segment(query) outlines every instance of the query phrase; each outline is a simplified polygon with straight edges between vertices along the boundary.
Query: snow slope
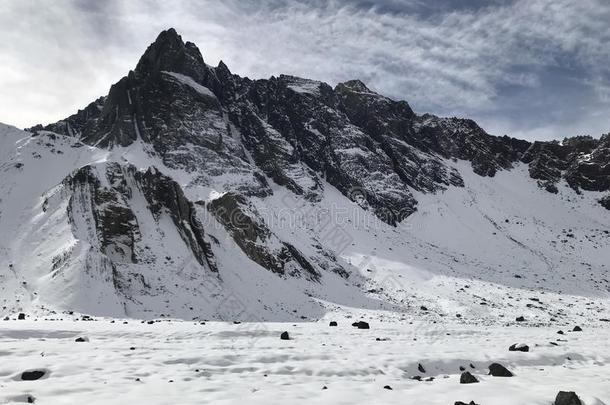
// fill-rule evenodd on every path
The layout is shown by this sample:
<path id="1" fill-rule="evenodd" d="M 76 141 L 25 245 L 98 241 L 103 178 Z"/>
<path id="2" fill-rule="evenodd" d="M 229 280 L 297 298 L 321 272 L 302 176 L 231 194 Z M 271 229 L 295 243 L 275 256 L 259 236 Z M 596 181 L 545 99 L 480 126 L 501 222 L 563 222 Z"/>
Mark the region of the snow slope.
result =
<path id="1" fill-rule="evenodd" d="M 435 405 L 452 404 L 457 401 L 504 405 L 551 405 L 559 391 L 575 391 L 585 405 L 610 404 L 608 328 L 584 328 L 584 332 L 567 332 L 558 336 L 557 328 L 529 327 L 477 327 L 447 324 L 442 329 L 369 318 L 371 330 L 356 329 L 349 324 L 354 320 L 338 316 L 311 323 L 205 323 L 163 321 L 152 324 L 104 320 L 75 322 L 68 317 L 62 321 L 29 320 L 3 322 L 0 332 L 0 353 L 4 361 L 0 365 L 0 403 L 24 403 L 29 397 L 42 404 L 105 404 L 121 402 L 139 404 L 307 404 L 403 404 L 407 402 Z M 488 375 L 487 366 L 498 361 L 513 373 L 515 377 L 495 377 Z M 23 370 L 46 370 L 45 378 L 34 381 L 20 381 Z M 461 366 L 468 370 L 480 381 L 476 384 L 459 384 Z M 520 342 L 530 345 L 530 352 L 508 352 L 509 345 Z M 289 331 L 291 341 L 279 340 L 282 331 Z M 327 326 L 330 319 L 338 321 L 338 327 Z M 87 338 L 87 342 L 74 342 L 77 337 Z M 412 380 L 417 375 L 424 381 Z"/>
<path id="2" fill-rule="evenodd" d="M 196 262 L 170 222 L 153 218 L 139 189 L 134 184 L 127 204 L 135 214 L 140 234 L 135 247 L 147 261 L 113 263 L 130 278 L 126 295 L 116 291 L 103 265 L 85 273 L 88 261 L 105 264 L 106 256 L 92 253 L 91 224 L 87 225 L 87 210 L 73 214 L 76 224 L 69 221 L 67 209 L 70 200 L 62 181 L 78 168 L 89 165 L 102 173 L 110 162 L 130 164 L 143 171 L 152 166 L 178 181 L 189 200 L 207 204 L 232 190 L 227 176 L 212 177 L 204 188 L 197 180 L 197 174 L 166 167 L 144 142 L 136 142 L 128 147 L 103 150 L 81 144 L 72 138 L 45 132 L 37 136 L 3 125 L 2 129 L 1 228 L 1 284 L 4 313 L 71 310 L 98 315 L 243 320 L 317 320 L 329 312 L 356 313 L 362 310 L 381 311 L 379 316 L 392 318 L 415 314 L 438 320 L 449 317 L 465 323 L 503 324 L 523 315 L 530 324 L 594 323 L 608 315 L 608 264 L 610 260 L 609 212 L 596 203 L 599 194 L 590 192 L 578 194 L 565 185 L 557 196 L 540 189 L 534 180 L 529 178 L 523 165 L 490 178 L 475 175 L 467 162 L 447 161 L 464 179 L 465 187 L 453 187 L 435 194 L 418 194 L 419 210 L 394 228 L 325 183 L 319 201 L 310 201 L 282 187 L 275 186 L 272 195 L 251 198 L 252 209 L 274 236 L 264 246 L 293 244 L 321 270 L 319 281 L 275 275 L 251 260 L 236 244 L 232 236 L 208 209 L 196 209 L 220 270 L 214 275 Z M 60 276 L 55 272 L 56 261 L 67 263 Z"/>

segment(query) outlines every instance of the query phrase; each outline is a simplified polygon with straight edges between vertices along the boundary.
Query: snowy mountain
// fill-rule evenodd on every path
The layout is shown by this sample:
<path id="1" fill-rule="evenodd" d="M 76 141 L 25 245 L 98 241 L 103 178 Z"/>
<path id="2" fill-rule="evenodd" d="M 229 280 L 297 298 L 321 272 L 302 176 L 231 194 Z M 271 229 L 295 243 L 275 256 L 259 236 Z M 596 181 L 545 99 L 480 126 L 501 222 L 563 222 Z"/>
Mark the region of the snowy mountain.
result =
<path id="1" fill-rule="evenodd" d="M 472 120 L 415 114 L 407 102 L 390 100 L 356 79 L 334 86 L 288 75 L 257 81 L 233 75 L 222 61 L 217 67 L 206 65 L 198 48 L 171 29 L 161 33 L 140 59 L 135 69 L 111 87 L 109 93 L 63 121 L 22 131 L 6 125 L 0 126 L 0 297 L 4 314 L 70 311 L 118 317 L 288 321 L 320 318 L 333 311 L 358 314 L 361 310 L 381 310 L 389 318 L 424 317 L 485 324 L 511 322 L 521 315 L 530 323 L 591 322 L 606 317 L 610 282 L 610 136 L 569 138 L 561 142 L 533 142 L 489 135 Z"/>

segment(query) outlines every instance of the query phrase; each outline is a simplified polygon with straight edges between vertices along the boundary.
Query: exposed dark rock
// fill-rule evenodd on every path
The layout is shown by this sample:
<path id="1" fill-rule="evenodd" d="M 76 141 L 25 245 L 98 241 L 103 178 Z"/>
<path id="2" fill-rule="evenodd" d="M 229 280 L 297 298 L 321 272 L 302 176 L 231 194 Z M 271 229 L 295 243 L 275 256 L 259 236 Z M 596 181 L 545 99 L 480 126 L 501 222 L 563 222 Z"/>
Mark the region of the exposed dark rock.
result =
<path id="1" fill-rule="evenodd" d="M 466 371 L 462 373 L 460 377 L 460 384 L 466 384 L 477 383 L 479 382 L 477 378 L 473 376 L 470 372 Z"/>
<path id="2" fill-rule="evenodd" d="M 426 373 L 426 371 L 422 364 L 420 363 L 418 363 L 418 371 L 420 371 L 422 373 Z"/>
<path id="3" fill-rule="evenodd" d="M 582 405 L 581 401 L 575 392 L 572 392 L 560 391 L 557 395 L 555 400 L 554 405 Z"/>
<path id="4" fill-rule="evenodd" d="M 386 385 L 382 388 L 389 390 L 392 390 L 392 387 L 388 385 Z"/>
<path id="5" fill-rule="evenodd" d="M 75 342 L 88 342 L 89 340 L 88 338 L 84 337 L 79 337 L 75 339 Z"/>
<path id="6" fill-rule="evenodd" d="M 583 331 L 581 327 L 579 326 L 575 326 L 572 331 L 575 332 L 581 332 Z"/>
<path id="7" fill-rule="evenodd" d="M 20 320 L 25 320 L 26 316 L 24 313 L 19 313 L 17 319 Z"/>
<path id="8" fill-rule="evenodd" d="M 492 363 L 489 367 L 489 374 L 495 377 L 512 377 L 513 375 L 511 372 L 502 365 L 498 363 Z"/>
<path id="9" fill-rule="evenodd" d="M 516 351 L 525 352 L 529 352 L 529 346 L 525 344 L 514 344 L 509 347 L 509 351 Z"/>
<path id="10" fill-rule="evenodd" d="M 290 339 L 289 335 L 287 331 L 285 331 L 281 333 L 280 338 L 282 340 L 290 340 Z"/>
<path id="11" fill-rule="evenodd" d="M 329 326 L 334 327 L 338 326 L 337 322 L 335 321 L 330 321 Z"/>
<path id="12" fill-rule="evenodd" d="M 259 218 L 255 208 L 249 204 L 243 195 L 232 193 L 228 193 L 208 204 L 208 208 L 230 233 L 237 244 L 248 257 L 266 269 L 284 275 L 289 264 L 301 269 L 304 275 L 317 281 L 320 274 L 301 252 L 289 243 L 279 241 L 280 248 L 273 250 L 259 242 L 277 238 Z"/>
<path id="13" fill-rule="evenodd" d="M 29 370 L 31 371 L 26 371 L 22 372 L 21 376 L 21 380 L 28 381 L 37 380 L 45 376 L 48 373 L 44 370 Z"/>
<path id="14" fill-rule="evenodd" d="M 220 166 L 237 173 L 249 173 L 252 182 L 241 191 L 264 195 L 272 192 L 263 176 L 248 167 L 248 159 L 243 149 L 233 142 L 231 125 L 237 129 L 258 170 L 295 193 L 316 199 L 322 186 L 321 176 L 343 193 L 391 224 L 399 222 L 416 210 L 417 202 L 407 187 L 424 192 L 433 192 L 452 186 L 464 186 L 461 176 L 441 159 L 457 158 L 470 161 L 474 172 L 482 176 L 494 176 L 497 171 L 510 169 L 518 160 L 529 164 L 531 177 L 540 180 L 540 186 L 557 193 L 556 183 L 563 178 L 574 188 L 601 191 L 610 189 L 610 134 L 598 140 L 588 137 L 567 138 L 562 142 L 533 142 L 489 135 L 472 120 L 415 114 L 406 101 L 393 100 L 376 93 L 359 80 L 351 80 L 337 85 L 334 89 L 324 83 L 286 75 L 255 81 L 232 74 L 223 61 L 216 67 L 207 66 L 197 46 L 183 40 L 172 28 L 161 33 L 145 52 L 134 70 L 111 87 L 108 96 L 100 98 L 76 114 L 54 124 L 33 127 L 34 131 L 46 130 L 78 138 L 85 143 L 106 147 L 117 145 L 126 146 L 140 139 L 152 145 L 168 166 L 189 169 L 214 164 L 213 172 Z M 312 188 L 293 176 L 296 167 Z M 188 151 L 179 149 L 186 145 L 196 146 Z"/>
<path id="15" fill-rule="evenodd" d="M 370 327 L 368 323 L 363 321 L 360 321 L 352 323 L 352 326 L 357 328 L 360 329 L 370 329 Z"/>
<path id="16" fill-rule="evenodd" d="M 526 319 L 522 316 L 520 316 L 515 319 L 518 322 L 524 322 L 525 320 Z"/>

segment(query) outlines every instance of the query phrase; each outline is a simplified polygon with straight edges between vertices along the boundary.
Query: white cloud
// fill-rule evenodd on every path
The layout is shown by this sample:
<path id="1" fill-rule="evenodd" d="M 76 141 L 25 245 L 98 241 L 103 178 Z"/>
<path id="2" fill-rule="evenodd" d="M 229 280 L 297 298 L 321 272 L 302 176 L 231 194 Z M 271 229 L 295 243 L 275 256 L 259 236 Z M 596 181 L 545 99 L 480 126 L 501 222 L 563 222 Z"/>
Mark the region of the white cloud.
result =
<path id="1" fill-rule="evenodd" d="M 504 128 L 535 137 L 530 130 L 563 123 L 551 122 L 529 123 L 535 116 L 522 121 L 510 120 L 501 114 L 506 88 L 537 88 L 548 67 L 569 67 L 583 73 L 582 85 L 605 89 L 609 84 L 599 80 L 610 73 L 610 53 L 606 51 L 610 30 L 610 6 L 603 0 L 526 0 L 482 8 L 427 14 L 383 13 L 383 8 L 367 9 L 336 1 L 313 5 L 303 2 L 275 1 L 266 3 L 237 1 L 106 1 L 93 10 L 90 2 L 21 0 L 11 3 L 0 15 L 0 59 L 0 120 L 23 126 L 60 119 L 106 92 L 109 86 L 135 65 L 139 56 L 160 30 L 173 26 L 187 39 L 199 46 L 207 62 L 215 64 L 222 58 L 235 73 L 259 78 L 281 73 L 289 73 L 334 83 L 358 77 L 380 92 L 409 101 L 416 110 L 481 117 L 493 127 Z M 598 130 L 600 120 L 589 126 Z"/>

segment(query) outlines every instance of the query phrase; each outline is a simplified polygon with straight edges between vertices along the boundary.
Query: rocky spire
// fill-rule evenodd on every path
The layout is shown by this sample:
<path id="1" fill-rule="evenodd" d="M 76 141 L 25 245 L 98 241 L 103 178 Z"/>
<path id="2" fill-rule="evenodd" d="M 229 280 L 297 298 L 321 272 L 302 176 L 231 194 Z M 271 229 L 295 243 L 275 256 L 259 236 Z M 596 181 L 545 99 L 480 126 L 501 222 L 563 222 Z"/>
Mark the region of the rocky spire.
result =
<path id="1" fill-rule="evenodd" d="M 197 81 L 202 80 L 205 74 L 205 64 L 202 56 L 198 48 L 191 42 L 183 42 L 181 37 L 173 27 L 160 33 L 155 42 L 150 45 L 140 59 L 135 70 L 137 74 L 145 76 L 163 71 L 177 72 L 185 74 L 192 77 Z"/>

